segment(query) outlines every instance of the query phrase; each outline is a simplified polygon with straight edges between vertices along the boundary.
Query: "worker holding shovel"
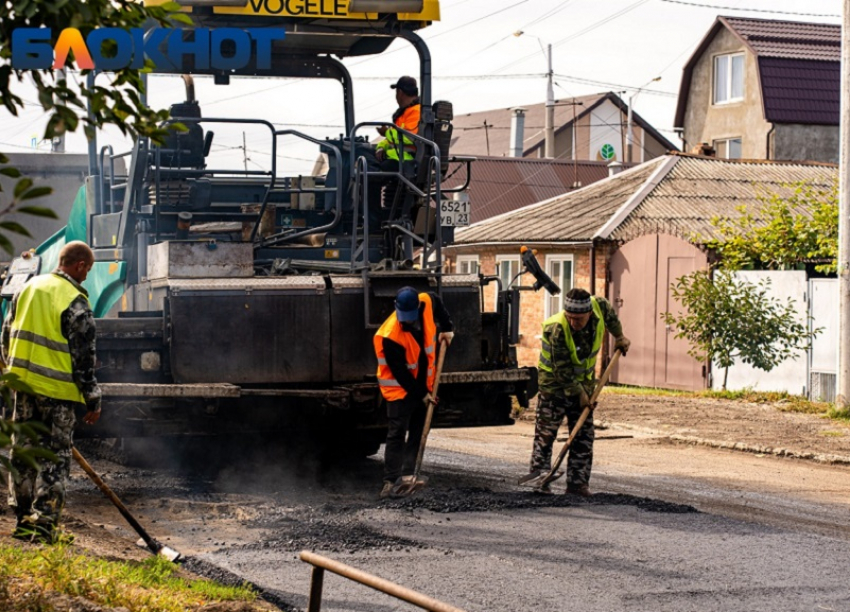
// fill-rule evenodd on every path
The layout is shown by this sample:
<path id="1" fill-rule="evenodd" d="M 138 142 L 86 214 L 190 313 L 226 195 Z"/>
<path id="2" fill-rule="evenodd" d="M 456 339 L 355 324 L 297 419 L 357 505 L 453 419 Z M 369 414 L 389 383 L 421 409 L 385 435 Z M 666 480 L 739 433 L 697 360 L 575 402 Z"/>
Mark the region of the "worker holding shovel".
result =
<path id="1" fill-rule="evenodd" d="M 564 310 L 544 321 L 539 364 L 539 390 L 534 445 L 531 461 L 531 473 L 520 482 L 533 482 L 549 473 L 551 469 L 552 448 L 562 421 L 566 417 L 572 431 L 585 408 L 592 409 L 591 400 L 595 386 L 595 363 L 607 329 L 616 338 L 615 349 L 625 355 L 631 342 L 623 335 L 621 323 L 609 302 L 603 298 L 591 296 L 587 291 L 574 288 L 567 293 L 564 300 Z M 590 495 L 589 482 L 591 472 L 594 436 L 593 419 L 588 417 L 572 439 L 567 465 L 567 483 L 566 492 L 586 497 Z M 550 493 L 549 485 L 546 481 L 538 490 Z"/>
<path id="2" fill-rule="evenodd" d="M 373 342 L 378 362 L 377 377 L 381 392 L 387 404 L 388 430 L 385 454 L 384 483 L 380 497 L 401 496 L 417 489 L 409 481 L 415 474 L 418 454 L 429 403 L 435 400 L 432 395 L 436 378 L 436 356 L 438 344 L 450 344 L 454 335 L 451 317 L 437 294 L 429 292 L 418 293 L 414 288 L 404 287 L 397 292 L 394 311 L 376 332 Z"/>

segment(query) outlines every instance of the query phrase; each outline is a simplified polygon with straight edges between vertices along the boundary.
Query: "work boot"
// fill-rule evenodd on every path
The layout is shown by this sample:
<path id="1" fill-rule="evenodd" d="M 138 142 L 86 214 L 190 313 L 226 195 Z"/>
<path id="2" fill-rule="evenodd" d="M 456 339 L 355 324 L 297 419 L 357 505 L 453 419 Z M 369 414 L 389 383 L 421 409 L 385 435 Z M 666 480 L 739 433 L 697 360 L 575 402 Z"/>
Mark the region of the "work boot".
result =
<path id="1" fill-rule="evenodd" d="M 583 497 L 589 497 L 592 495 L 587 484 L 568 484 L 566 489 L 566 493 L 576 495 Z"/>
<path id="2" fill-rule="evenodd" d="M 392 495 L 394 484 L 392 481 L 384 481 L 382 489 L 379 496 L 381 500 L 382 499 L 390 498 Z"/>

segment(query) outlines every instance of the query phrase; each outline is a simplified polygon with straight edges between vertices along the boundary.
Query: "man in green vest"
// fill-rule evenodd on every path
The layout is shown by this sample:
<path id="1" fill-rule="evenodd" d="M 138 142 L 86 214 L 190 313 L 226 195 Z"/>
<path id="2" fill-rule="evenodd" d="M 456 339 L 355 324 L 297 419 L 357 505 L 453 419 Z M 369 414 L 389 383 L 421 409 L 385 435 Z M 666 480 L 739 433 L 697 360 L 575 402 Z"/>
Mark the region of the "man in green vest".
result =
<path id="1" fill-rule="evenodd" d="M 564 301 L 564 310 L 543 322 L 540 359 L 538 366 L 539 391 L 534 445 L 531 462 L 531 475 L 546 474 L 551 468 L 552 448 L 562 421 L 566 417 L 570 431 L 575 426 L 583 410 L 588 406 L 595 387 L 595 364 L 607 329 L 616 339 L 614 347 L 626 355 L 630 342 L 623 334 L 622 326 L 610 303 L 602 297 L 592 297 L 587 291 L 575 288 L 567 292 Z M 567 485 L 566 492 L 586 497 L 590 495 L 588 484 L 591 472 L 594 435 L 593 419 L 589 417 L 572 442 L 567 462 Z M 547 484 L 543 490 L 549 492 Z"/>
<path id="2" fill-rule="evenodd" d="M 81 285 L 94 263 L 93 252 L 84 242 L 74 241 L 61 248 L 58 268 L 51 273 L 31 278 L 13 299 L 3 331 L 3 342 L 9 386 L 15 390 L 13 421 L 19 423 L 42 423 L 46 429 L 38 431 L 38 441 L 21 440 L 22 447 L 36 446 L 50 450 L 59 461 L 36 457 L 36 467 L 27 463 L 13 453 L 11 460 L 18 474 L 10 479 L 10 504 L 18 520 L 12 537 L 53 544 L 57 539 L 60 516 L 65 503 L 65 483 L 69 475 L 76 409 L 85 410 L 84 423 L 95 424 L 100 416 L 101 391 L 95 376 L 95 322 L 86 291 Z"/>

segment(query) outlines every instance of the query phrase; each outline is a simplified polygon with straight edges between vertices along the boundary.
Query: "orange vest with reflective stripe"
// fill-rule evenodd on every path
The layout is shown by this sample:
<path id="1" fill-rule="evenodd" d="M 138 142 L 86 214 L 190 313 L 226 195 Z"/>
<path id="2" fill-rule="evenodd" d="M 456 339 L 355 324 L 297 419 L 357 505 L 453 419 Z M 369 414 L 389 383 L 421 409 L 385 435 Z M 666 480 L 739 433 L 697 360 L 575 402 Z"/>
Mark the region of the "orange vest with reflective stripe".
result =
<path id="1" fill-rule="evenodd" d="M 400 116 L 394 120 L 395 125 L 398 127 L 417 134 L 421 116 L 421 104 L 414 104 L 404 109 Z"/>
<path id="2" fill-rule="evenodd" d="M 413 335 L 403 330 L 394 311 L 382 325 L 374 336 L 373 341 L 378 362 L 377 373 L 378 383 L 384 398 L 388 401 L 394 401 L 404 399 L 407 393 L 394 377 L 386 361 L 383 346 L 383 338 L 387 338 L 404 347 L 406 364 L 414 378 L 418 378 L 420 348 Z M 424 349 L 426 353 L 428 367 L 426 384 L 429 392 L 433 391 L 435 379 L 436 335 L 436 324 L 434 320 L 431 298 L 427 293 L 419 293 L 420 304 L 424 304 L 423 323 Z"/>

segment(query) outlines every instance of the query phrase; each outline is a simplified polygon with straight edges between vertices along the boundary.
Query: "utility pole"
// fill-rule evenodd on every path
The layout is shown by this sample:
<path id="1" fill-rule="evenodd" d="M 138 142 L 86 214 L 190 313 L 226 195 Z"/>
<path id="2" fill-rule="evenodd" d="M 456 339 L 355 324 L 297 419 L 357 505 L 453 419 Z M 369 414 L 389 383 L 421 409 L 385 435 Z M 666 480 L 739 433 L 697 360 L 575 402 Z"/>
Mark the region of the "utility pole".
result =
<path id="1" fill-rule="evenodd" d="M 838 265 L 839 301 L 839 327 L 836 402 L 838 408 L 845 408 L 850 400 L 850 203 L 848 199 L 850 195 L 850 0 L 842 0 L 842 22 L 840 130 L 839 179 Z"/>
<path id="2" fill-rule="evenodd" d="M 628 132 L 628 142 L 627 161 L 631 164 L 633 161 L 634 140 L 633 131 L 633 109 L 634 101 L 644 88 L 650 84 L 661 80 L 660 75 L 645 84 L 629 97 L 627 118 Z"/>
<path id="3" fill-rule="evenodd" d="M 243 147 L 242 145 L 243 151 L 243 159 L 244 169 L 247 173 L 248 168 L 247 164 L 248 160 L 247 154 L 246 137 L 244 130 L 243 133 Z"/>
<path id="4" fill-rule="evenodd" d="M 547 60 L 548 64 L 547 79 L 547 92 L 545 126 L 545 158 L 555 158 L 555 130 L 554 126 L 555 106 L 553 83 L 552 44 L 547 44 Z"/>
<path id="5" fill-rule="evenodd" d="M 62 134 L 53 137 L 51 143 L 51 151 L 54 153 L 65 153 L 65 136 L 64 132 Z M 57 84 L 61 81 L 68 79 L 65 69 L 63 68 L 57 71 L 56 76 L 56 80 Z M 56 103 L 60 104 L 59 100 L 57 99 Z"/>
<path id="6" fill-rule="evenodd" d="M 554 126 L 555 108 L 553 81 L 554 71 L 553 73 L 552 44 L 547 44 L 545 52 L 547 60 L 547 91 L 545 107 L 545 122 L 544 132 L 545 136 L 544 155 L 547 158 L 555 158 L 555 130 Z M 528 35 L 536 38 L 543 51 L 543 41 L 538 37 L 532 34 Z M 512 34 L 516 37 L 526 34 L 523 30 L 519 30 Z"/>

